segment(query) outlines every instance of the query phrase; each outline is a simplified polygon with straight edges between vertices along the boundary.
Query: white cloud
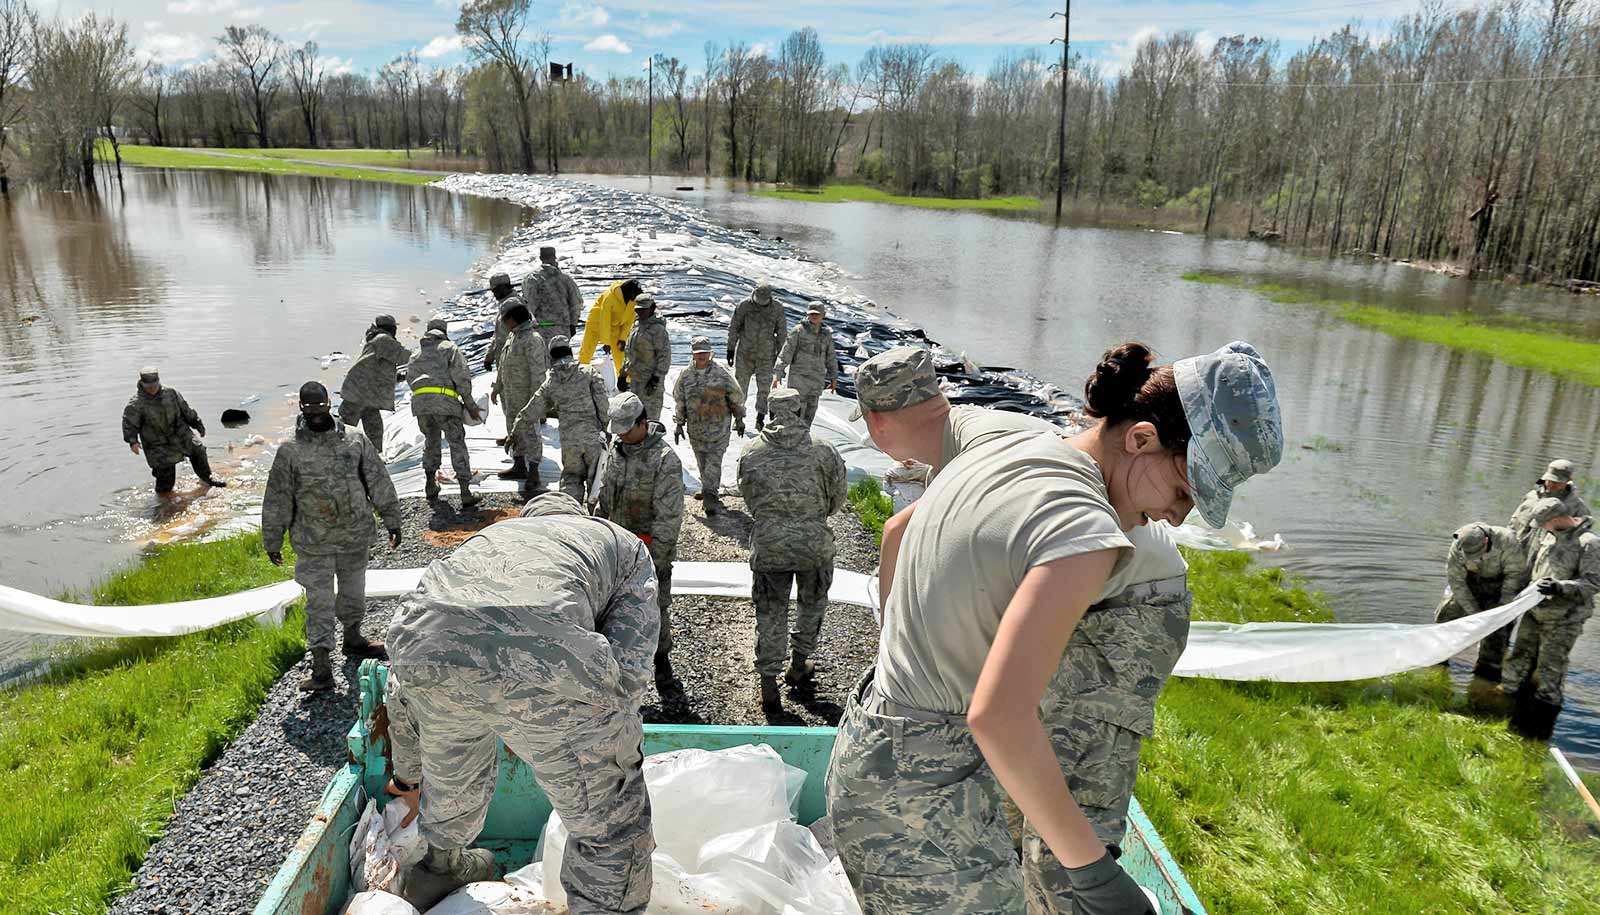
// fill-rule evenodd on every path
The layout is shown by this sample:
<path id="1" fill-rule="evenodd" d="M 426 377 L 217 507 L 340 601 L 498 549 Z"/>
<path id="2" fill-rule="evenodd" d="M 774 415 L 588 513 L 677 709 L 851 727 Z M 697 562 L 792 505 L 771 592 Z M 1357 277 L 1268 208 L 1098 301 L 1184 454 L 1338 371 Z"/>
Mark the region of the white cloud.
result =
<path id="1" fill-rule="evenodd" d="M 243 21 L 247 21 L 260 18 L 264 12 L 264 8 L 259 6 L 250 8 L 238 9 L 232 12 L 230 18 L 234 20 Z"/>
<path id="2" fill-rule="evenodd" d="M 162 22 L 145 22 L 144 33 L 137 43 L 137 53 L 143 59 L 163 64 L 169 64 L 197 60 L 211 50 L 211 42 L 190 32 L 179 34 L 166 31 Z"/>
<path id="3" fill-rule="evenodd" d="M 333 24 L 331 20 L 323 19 L 313 19 L 304 23 L 295 31 L 299 34 L 304 36 L 308 40 L 315 40 L 320 32 L 325 28 Z"/>
<path id="4" fill-rule="evenodd" d="M 419 50 L 419 55 L 424 58 L 437 58 L 458 52 L 464 47 L 464 37 L 456 33 L 456 35 L 443 35 L 435 37 Z"/>
<path id="5" fill-rule="evenodd" d="M 1127 74 L 1131 68 L 1139 46 L 1147 40 L 1160 35 L 1162 30 L 1152 24 L 1141 27 L 1125 42 L 1113 42 L 1102 57 L 1106 65 L 1108 75 L 1119 76 Z"/>
<path id="6" fill-rule="evenodd" d="M 680 21 L 674 20 L 662 25 L 644 25 L 640 30 L 646 38 L 657 40 L 671 36 L 685 30 L 685 24 Z"/>
<path id="7" fill-rule="evenodd" d="M 773 44 L 769 42 L 754 42 L 749 49 L 749 53 L 751 57 L 759 57 L 767 55 L 773 50 Z"/>
<path id="8" fill-rule="evenodd" d="M 578 2 L 568 2 L 562 7 L 559 17 L 562 24 L 572 26 L 585 27 L 602 27 L 608 24 L 611 19 L 609 12 L 604 7 Z"/>
<path id="9" fill-rule="evenodd" d="M 355 72 L 357 68 L 352 58 L 327 57 L 325 61 L 326 72 L 330 75 L 342 75 Z"/>
<path id="10" fill-rule="evenodd" d="M 584 50 L 595 52 L 609 52 L 626 55 L 632 53 L 631 45 L 621 40 L 614 34 L 603 34 L 584 45 Z"/>
<path id="11" fill-rule="evenodd" d="M 238 0 L 175 0 L 166 4 L 166 8 L 169 13 L 181 15 L 226 13 L 235 10 L 238 5 Z M 259 15 L 261 10 L 257 7 L 254 12 Z"/>

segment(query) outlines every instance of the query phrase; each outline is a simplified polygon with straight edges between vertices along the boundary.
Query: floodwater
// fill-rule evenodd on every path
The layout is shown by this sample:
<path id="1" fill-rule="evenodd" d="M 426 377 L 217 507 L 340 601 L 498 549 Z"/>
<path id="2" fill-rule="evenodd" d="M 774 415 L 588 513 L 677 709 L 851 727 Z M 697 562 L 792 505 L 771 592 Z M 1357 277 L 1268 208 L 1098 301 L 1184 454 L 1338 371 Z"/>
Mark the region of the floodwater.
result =
<path id="1" fill-rule="evenodd" d="M 496 241 L 529 216 L 518 206 L 418 187 L 294 177 L 133 169 L 124 187 L 93 196 L 23 190 L 0 200 L 0 370 L 7 405 L 0 412 L 0 583 L 47 595 L 86 587 L 129 558 L 143 542 L 193 535 L 248 510 L 267 469 L 252 435 L 275 439 L 291 421 L 285 395 L 310 378 L 336 388 L 348 362 L 322 367 L 319 358 L 335 350 L 358 355 L 365 327 L 376 313 L 395 313 L 403 333 L 422 328 L 408 321 L 462 290 L 473 262 L 491 254 Z M 160 366 L 164 383 L 179 390 L 207 423 L 206 441 L 216 473 L 243 483 L 175 508 L 157 502 L 146 463 L 121 443 L 120 416 L 143 364 Z M 245 401 L 254 421 L 242 428 L 223 429 L 220 413 Z M 0 670 L 18 644 L 0 632 Z M 187 464 L 180 466 L 178 490 L 196 491 Z"/>

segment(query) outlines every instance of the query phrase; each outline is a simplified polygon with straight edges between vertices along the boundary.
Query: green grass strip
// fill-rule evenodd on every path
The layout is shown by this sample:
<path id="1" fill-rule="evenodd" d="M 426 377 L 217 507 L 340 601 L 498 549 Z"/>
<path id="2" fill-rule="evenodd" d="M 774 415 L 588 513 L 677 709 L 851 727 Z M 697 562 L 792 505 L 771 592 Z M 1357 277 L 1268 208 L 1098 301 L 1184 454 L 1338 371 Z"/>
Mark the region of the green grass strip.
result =
<path id="1" fill-rule="evenodd" d="M 335 165 L 358 166 L 382 166 L 419 169 L 431 169 L 437 158 L 434 150 L 426 148 L 410 150 L 409 157 L 405 149 L 333 149 L 311 148 L 217 148 L 209 151 L 264 158 L 281 159 L 298 159 Z"/>
<path id="2" fill-rule="evenodd" d="M 262 150 L 240 150 L 239 154 L 252 156 L 248 158 L 209 155 L 195 150 L 176 148 L 127 145 L 120 148 L 124 164 L 142 167 L 161 168 L 222 170 L 332 178 L 348 180 L 423 185 L 439 180 L 440 176 L 376 170 L 336 165 L 318 165 L 285 161 L 274 157 L 261 155 Z M 109 145 L 102 141 L 97 147 L 97 156 L 103 161 L 111 160 L 112 155 Z"/>
<path id="3" fill-rule="evenodd" d="M 1329 309 L 1339 318 L 1395 336 L 1443 345 L 1458 350 L 1483 354 L 1508 364 L 1600 387 L 1600 343 L 1561 335 L 1518 328 L 1466 314 L 1421 314 L 1332 299 L 1304 290 L 1246 276 L 1194 270 L 1181 276 L 1185 280 L 1254 291 L 1282 304 L 1312 305 Z"/>
<path id="4" fill-rule="evenodd" d="M 0 694 L 0 795 L 5 801 L 0 823 L 0 913 L 99 913 L 128 882 L 170 817 L 176 803 L 229 742 L 254 720 L 270 686 L 305 651 L 298 609 L 286 625 L 268 629 L 250 620 L 178 638 L 132 639 L 100 644 L 63 662 L 45 679 Z M 134 568 L 114 576 L 93 594 L 98 605 L 132 605 L 222 595 L 284 579 L 290 571 L 267 563 L 257 534 L 242 534 L 215 542 L 160 547 Z"/>
<path id="5" fill-rule="evenodd" d="M 831 184 L 815 189 L 789 189 L 756 191 L 754 195 L 779 199 L 822 203 L 865 202 L 934 209 L 961 209 L 1019 211 L 1038 210 L 1041 204 L 1039 198 L 1030 196 L 991 197 L 987 198 L 956 198 L 894 195 L 868 186 L 848 184 Z"/>
<path id="6" fill-rule="evenodd" d="M 894 513 L 892 497 L 884 491 L 875 479 L 868 478 L 860 480 L 848 489 L 847 500 L 869 532 L 873 535 L 875 544 L 881 546 L 884 523 Z"/>

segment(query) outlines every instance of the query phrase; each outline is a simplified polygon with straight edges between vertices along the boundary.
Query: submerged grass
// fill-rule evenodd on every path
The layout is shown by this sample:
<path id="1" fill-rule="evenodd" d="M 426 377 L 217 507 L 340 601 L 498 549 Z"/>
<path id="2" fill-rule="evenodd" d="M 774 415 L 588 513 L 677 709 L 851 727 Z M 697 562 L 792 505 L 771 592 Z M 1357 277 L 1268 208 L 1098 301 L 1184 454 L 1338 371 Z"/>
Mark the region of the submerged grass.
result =
<path id="1" fill-rule="evenodd" d="M 302 626 L 294 619 L 287 625 L 267 629 L 250 620 L 178 638 L 119 640 L 70 657 L 40 681 L 0 694 L 0 796 L 5 798 L 5 815 L 0 817 L 0 913 L 87 913 L 104 911 L 108 901 L 127 884 L 183 794 L 224 747 L 254 719 L 270 685 L 303 654 Z M 263 555 L 258 534 L 242 534 L 216 542 L 174 545 L 157 549 L 138 566 L 116 575 L 94 591 L 95 604 L 134 605 L 221 595 L 287 578 L 289 569 L 271 566 Z"/>
<path id="2" fill-rule="evenodd" d="M 287 161 L 261 154 L 262 150 L 239 150 L 237 156 L 209 155 L 201 151 L 177 148 L 126 145 L 120 148 L 124 164 L 143 167 L 187 169 L 211 169 L 334 178 L 338 179 L 424 185 L 437 181 L 441 176 L 369 169 L 339 165 L 318 165 Z M 97 156 L 104 161 L 113 158 L 109 145 L 103 142 L 97 148 Z"/>
<path id="3" fill-rule="evenodd" d="M 1039 197 L 1021 196 L 978 198 L 954 198 L 894 195 L 869 186 L 849 184 L 830 184 L 816 189 L 787 189 L 756 191 L 754 195 L 779 199 L 829 203 L 850 202 L 866 202 L 936 209 L 964 209 L 1022 211 L 1038 210 L 1041 205 Z"/>
<path id="4" fill-rule="evenodd" d="M 1235 274 L 1197 271 L 1183 274 L 1185 280 L 1255 291 L 1278 303 L 1313 305 L 1331 309 L 1339 318 L 1393 335 L 1447 346 L 1459 350 L 1483 354 L 1518 367 L 1538 371 L 1600 387 L 1600 343 L 1498 323 L 1463 314 L 1418 314 L 1328 298 L 1305 290 Z"/>

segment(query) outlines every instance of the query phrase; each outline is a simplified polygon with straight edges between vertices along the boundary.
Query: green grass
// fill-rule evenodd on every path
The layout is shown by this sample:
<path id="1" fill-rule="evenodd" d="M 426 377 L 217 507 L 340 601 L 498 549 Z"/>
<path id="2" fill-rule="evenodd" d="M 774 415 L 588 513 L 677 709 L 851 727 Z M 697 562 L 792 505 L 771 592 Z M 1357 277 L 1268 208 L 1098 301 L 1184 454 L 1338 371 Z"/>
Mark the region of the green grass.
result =
<path id="1" fill-rule="evenodd" d="M 382 166 L 419 169 L 428 169 L 434 164 L 436 157 L 434 150 L 426 148 L 411 150 L 409 158 L 405 149 L 376 149 L 258 148 L 219 148 L 210 151 L 239 155 L 278 159 L 298 159 L 337 165 L 358 166 Z"/>
<path id="2" fill-rule="evenodd" d="M 1327 308 L 1342 319 L 1395 336 L 1443 345 L 1459 350 L 1484 354 L 1505 363 L 1600 387 L 1600 343 L 1525 328 L 1532 322 L 1508 320 L 1491 323 L 1478 317 L 1462 314 L 1441 315 L 1412 313 L 1328 298 L 1305 290 L 1235 274 L 1197 271 L 1183 274 L 1185 280 L 1254 291 L 1282 304 L 1305 304 Z"/>
<path id="3" fill-rule="evenodd" d="M 894 195 L 868 186 L 849 184 L 832 184 L 816 189 L 793 189 L 754 191 L 757 196 L 788 200 L 831 203 L 848 202 L 866 202 L 936 209 L 963 209 L 1021 211 L 1038 210 L 1041 204 L 1039 198 L 1030 196 L 993 197 L 987 198 L 954 198 Z"/>
<path id="4" fill-rule="evenodd" d="M 262 150 L 240 150 L 241 155 L 247 153 L 253 158 L 235 158 L 207 155 L 199 151 L 177 148 L 125 145 L 120 148 L 124 163 L 132 166 L 184 169 L 209 169 L 334 178 L 338 179 L 424 185 L 438 180 L 438 176 L 385 171 L 338 165 L 316 165 L 284 161 L 277 158 L 259 155 Z M 103 142 L 97 148 L 97 156 L 108 161 L 112 156 L 109 145 Z M 267 149 L 268 153 L 282 152 Z"/>
<path id="5" fill-rule="evenodd" d="M 884 523 L 894 512 L 892 496 L 883 491 L 876 479 L 861 479 L 848 490 L 847 499 L 866 528 L 873 535 L 875 544 L 881 546 Z"/>
<path id="6" fill-rule="evenodd" d="M 1342 453 L 1347 449 L 1344 444 L 1321 435 L 1316 435 L 1301 444 L 1302 449 L 1320 452 Z"/>
<path id="7" fill-rule="evenodd" d="M 270 685 L 303 654 L 304 644 L 297 610 L 289 624 L 269 629 L 249 620 L 197 634 L 169 639 L 131 639 L 105 644 L 67 659 L 45 679 L 0 694 L 0 796 L 6 799 L 0 822 L 0 913 L 99 913 L 128 883 L 150 845 L 160 835 L 178 800 L 230 741 L 254 720 Z M 192 599 L 229 593 L 287 578 L 290 570 L 269 565 L 255 533 L 217 541 L 164 547 L 95 590 L 95 604 L 125 605 Z"/>

